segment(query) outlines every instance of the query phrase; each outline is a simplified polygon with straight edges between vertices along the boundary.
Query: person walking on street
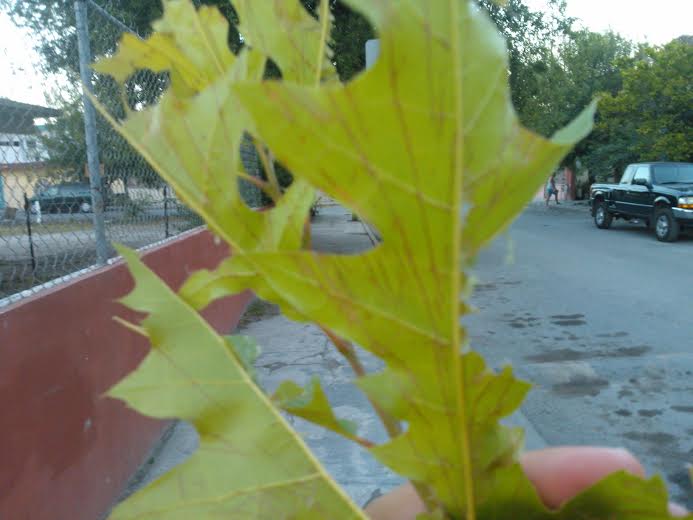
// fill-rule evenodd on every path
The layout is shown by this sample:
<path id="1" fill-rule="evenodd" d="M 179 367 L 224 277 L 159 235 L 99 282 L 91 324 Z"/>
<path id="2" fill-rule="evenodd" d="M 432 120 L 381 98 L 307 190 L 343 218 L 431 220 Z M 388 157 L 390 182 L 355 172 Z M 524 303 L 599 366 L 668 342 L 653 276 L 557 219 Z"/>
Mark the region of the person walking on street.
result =
<path id="1" fill-rule="evenodd" d="M 555 178 L 556 174 L 555 171 L 551 176 L 547 183 L 546 194 L 546 205 L 548 206 L 552 196 L 555 196 L 556 204 L 560 205 L 558 198 L 558 190 L 556 186 Z"/>

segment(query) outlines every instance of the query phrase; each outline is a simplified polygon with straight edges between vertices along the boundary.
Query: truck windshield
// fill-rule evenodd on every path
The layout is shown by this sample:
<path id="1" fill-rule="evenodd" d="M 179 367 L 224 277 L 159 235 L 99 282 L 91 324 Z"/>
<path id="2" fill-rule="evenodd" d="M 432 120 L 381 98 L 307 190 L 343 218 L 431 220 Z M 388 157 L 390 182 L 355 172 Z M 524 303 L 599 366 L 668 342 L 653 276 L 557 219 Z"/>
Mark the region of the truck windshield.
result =
<path id="1" fill-rule="evenodd" d="M 689 183 L 693 183 L 693 164 L 664 164 L 660 165 L 654 165 L 653 167 L 655 182 L 659 184 Z"/>

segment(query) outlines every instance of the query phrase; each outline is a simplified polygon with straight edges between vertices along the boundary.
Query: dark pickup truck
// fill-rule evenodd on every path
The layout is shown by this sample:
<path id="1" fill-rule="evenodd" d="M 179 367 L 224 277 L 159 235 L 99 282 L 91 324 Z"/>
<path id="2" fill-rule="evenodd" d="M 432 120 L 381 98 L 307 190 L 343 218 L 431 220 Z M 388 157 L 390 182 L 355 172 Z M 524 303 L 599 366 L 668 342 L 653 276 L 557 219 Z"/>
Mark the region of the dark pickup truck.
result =
<path id="1" fill-rule="evenodd" d="M 627 167 L 619 184 L 594 184 L 591 188 L 591 210 L 596 226 L 601 229 L 609 229 L 614 218 L 628 220 L 641 220 L 649 227 L 653 228 L 657 239 L 664 242 L 672 242 L 677 240 L 680 232 L 686 228 L 693 228 L 693 163 L 656 162 L 652 163 L 631 164 Z"/>

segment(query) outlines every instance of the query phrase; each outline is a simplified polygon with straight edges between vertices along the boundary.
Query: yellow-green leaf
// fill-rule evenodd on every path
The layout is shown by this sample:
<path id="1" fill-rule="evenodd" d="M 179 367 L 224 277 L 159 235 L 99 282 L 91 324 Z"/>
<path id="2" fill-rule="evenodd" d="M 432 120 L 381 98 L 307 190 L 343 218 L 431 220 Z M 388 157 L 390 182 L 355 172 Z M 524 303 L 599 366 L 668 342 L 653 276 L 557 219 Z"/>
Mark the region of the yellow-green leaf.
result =
<path id="1" fill-rule="evenodd" d="M 310 16 L 299 0 L 231 0 L 240 18 L 239 30 L 249 45 L 274 60 L 280 69 L 284 80 L 311 86 L 321 79 L 329 80 L 336 78 L 336 71 L 330 60 L 331 52 L 327 44 L 331 22 L 329 16 L 319 21 Z"/>
<path id="2" fill-rule="evenodd" d="M 513 465 L 518 442 L 517 434 L 494 425 L 500 415 L 494 407 L 473 406 L 474 382 L 465 367 L 472 359 L 461 356 L 465 344 L 457 321 L 466 308 L 459 300 L 469 280 L 459 268 L 516 215 L 571 146 L 566 139 L 546 140 L 521 128 L 509 100 L 506 48 L 488 19 L 467 1 L 399 2 L 352 0 L 375 24 L 381 39 L 381 55 L 374 68 L 347 85 L 314 89 L 288 84 L 238 85 L 235 90 L 252 116 L 260 136 L 294 173 L 356 211 L 376 227 L 384 239 L 377 249 L 356 257 L 339 257 L 305 252 L 243 255 L 230 260 L 225 270 L 257 273 L 252 286 L 262 297 L 290 304 L 292 309 L 380 356 L 388 365 L 378 387 L 405 381 L 407 391 L 393 408 L 408 425 L 406 433 L 373 452 L 397 472 L 428 488 L 433 501 L 453 516 L 468 514 L 490 497 L 497 471 Z M 512 383 L 507 397 L 516 405 L 525 391 Z M 369 397 L 378 402 L 379 387 L 368 389 Z M 577 124 L 584 135 L 589 129 L 581 120 Z M 488 214 L 488 222 L 477 222 L 481 213 Z M 492 380 L 503 382 L 508 375 L 500 375 Z"/>
<path id="3" fill-rule="evenodd" d="M 292 414 L 324 427 L 348 438 L 353 439 L 356 433 L 356 425 L 349 421 L 337 418 L 333 411 L 318 379 L 313 377 L 308 387 L 304 389 L 295 383 L 290 381 L 283 382 L 272 396 L 272 400 L 282 409 Z"/>
<path id="4" fill-rule="evenodd" d="M 499 474 L 494 500 L 483 505 L 478 512 L 478 520 L 492 520 L 502 518 L 521 518 L 525 520 L 573 520 L 577 519 L 602 520 L 669 520 L 675 518 L 668 512 L 667 491 L 660 476 L 646 480 L 621 471 L 611 475 L 566 503 L 558 511 L 549 511 L 539 501 L 533 489 L 522 477 L 520 466 L 515 466 Z M 684 518 L 692 519 L 693 515 L 689 515 Z"/>
<path id="5" fill-rule="evenodd" d="M 205 6 L 196 11 L 190 0 L 165 0 L 164 18 L 154 23 L 155 32 L 144 41 L 132 34 L 125 33 L 114 56 L 101 59 L 93 66 L 96 71 L 109 74 L 121 84 L 139 69 L 148 69 L 158 72 L 170 72 L 173 92 L 182 97 L 195 94 L 224 74 L 234 61 L 234 57 L 227 45 L 228 24 L 217 9 Z"/>
<path id="6" fill-rule="evenodd" d="M 506 50 L 492 23 L 471 2 L 463 0 L 347 0 L 371 19 L 381 39 L 381 55 L 375 66 L 346 86 L 321 84 L 327 19 L 305 20 L 296 1 L 238 2 L 242 33 L 251 47 L 193 96 L 170 90 L 156 108 L 132 115 L 118 128 L 235 251 L 217 270 L 197 273 L 183 287 L 180 298 L 160 288 L 134 264 L 138 287 L 128 304 L 151 315 L 143 325 L 155 348 L 138 371 L 114 390 L 144 414 L 189 418 L 216 450 L 210 426 L 241 434 L 228 457 L 238 457 L 237 445 L 251 450 L 250 436 L 261 434 L 264 449 L 270 448 L 266 421 L 261 432 L 257 417 L 278 417 L 270 402 L 251 384 L 239 361 L 193 312 L 217 297 L 250 287 L 295 319 L 316 322 L 333 336 L 356 343 L 381 358 L 387 366 L 379 373 L 360 378 L 357 383 L 382 412 L 404 424 L 402 432 L 371 452 L 398 473 L 411 479 L 429 508 L 429 518 L 666 518 L 666 497 L 660 481 L 645 481 L 624 475 L 610 477 L 553 514 L 546 509 L 516 460 L 522 434 L 498 423 L 518 406 L 528 388 L 507 370 L 492 374 L 478 354 L 470 352 L 459 319 L 466 311 L 471 282 L 464 270 L 483 245 L 508 226 L 571 146 L 590 130 L 593 106 L 550 140 L 522 129 L 509 100 Z M 311 187 L 319 188 L 375 225 L 384 241 L 368 253 L 348 257 L 301 250 L 301 228 Z M 274 494 L 276 474 L 263 465 L 255 483 L 241 490 L 271 490 L 237 517 L 348 518 L 356 513 L 318 469 Z M 253 132 L 294 175 L 297 181 L 272 211 L 260 215 L 241 208 L 237 193 L 238 143 L 244 131 Z M 159 507 L 175 516 L 177 491 L 168 485 L 174 477 L 237 485 L 236 474 L 218 460 L 197 458 L 158 485 L 131 507 Z M 318 385 L 305 392 L 289 382 L 277 398 L 290 410 L 333 429 L 340 425 Z M 279 423 L 274 445 L 279 451 L 291 444 L 298 469 L 313 465 L 302 444 Z M 266 54 L 281 67 L 285 81 L 259 84 L 251 60 L 263 61 Z M 248 396 L 227 394 L 219 355 L 214 345 L 226 354 L 232 381 L 242 378 Z M 194 55 L 180 51 L 204 75 L 208 63 L 216 62 L 215 52 L 196 45 Z M 204 407 L 211 390 L 241 409 Z M 319 502 L 305 502 L 305 477 Z M 175 366 L 169 366 L 171 351 L 159 356 L 162 345 L 175 347 Z M 335 496 L 334 510 L 323 509 L 322 497 Z M 197 518 L 209 518 L 219 511 L 199 508 Z M 177 45 L 195 36 L 184 28 Z M 176 370 L 195 369 L 177 379 Z M 220 496 L 236 500 L 237 490 Z M 313 51 L 312 68 L 305 57 Z"/>
<path id="7" fill-rule="evenodd" d="M 483 504 L 493 499 L 497 486 L 497 477 L 494 473 L 515 464 L 516 453 L 521 446 L 523 436 L 521 430 L 503 426 L 499 423 L 500 419 L 510 414 L 519 406 L 530 386 L 513 378 L 511 369 L 507 368 L 497 375 L 487 370 L 482 359 L 478 354 L 471 352 L 462 356 L 461 367 L 463 374 L 461 378 L 467 384 L 463 397 L 467 423 L 458 427 L 467 431 L 468 441 L 473 448 L 470 454 L 471 479 L 477 503 Z M 446 480 L 450 478 L 449 472 L 465 471 L 461 465 L 456 468 L 450 464 L 448 471 L 441 471 L 441 461 L 436 459 L 436 452 L 455 451 L 453 446 L 438 445 L 435 451 L 430 444 L 432 437 L 443 443 L 446 436 L 434 435 L 425 429 L 424 424 L 411 418 L 422 413 L 421 407 L 414 403 L 420 392 L 414 387 L 399 389 L 400 403 L 393 405 L 379 399 L 380 392 L 370 381 L 359 385 L 375 400 L 392 413 L 396 417 L 408 420 L 410 427 L 406 433 L 387 444 L 371 450 L 380 461 L 417 481 L 431 485 L 436 490 L 445 489 Z M 434 413 L 428 412 L 421 420 L 433 420 L 433 424 L 444 425 L 443 414 L 456 412 L 449 406 Z"/>
<path id="8" fill-rule="evenodd" d="M 206 8 L 196 12 L 188 1 L 170 0 L 165 3 L 165 17 L 155 25 L 162 31 L 154 33 L 147 42 L 168 42 L 168 48 L 152 47 L 152 52 L 161 52 L 170 65 L 183 61 L 193 68 L 187 74 L 196 78 L 207 78 L 197 86 L 205 88 L 194 97 L 173 88 L 165 93 L 157 105 L 137 112 L 131 112 L 124 121 L 118 122 L 102 107 L 97 105 L 101 112 L 174 188 L 181 199 L 206 220 L 213 231 L 230 243 L 234 250 L 275 250 L 285 248 L 296 249 L 301 243 L 305 218 L 313 199 L 313 190 L 305 182 L 297 181 L 271 211 L 257 212 L 247 207 L 238 190 L 238 180 L 242 173 L 240 148 L 244 133 L 253 128 L 231 88 L 237 81 L 259 79 L 264 59 L 259 53 L 245 50 L 235 59 L 226 46 L 228 23 L 215 9 Z M 136 58 L 144 42 L 129 38 L 123 40 L 115 57 L 102 63 L 99 69 L 124 78 L 136 68 L 146 66 L 146 62 Z M 195 41 L 189 48 L 184 44 L 188 38 Z"/>
<path id="9" fill-rule="evenodd" d="M 191 422 L 199 433 L 200 446 L 190 459 L 117 507 L 111 518 L 121 520 L 139 519 L 196 520 L 216 518 L 363 518 L 356 506 L 341 492 L 267 398 L 251 380 L 226 343 L 202 318 L 159 279 L 130 250 L 120 249 L 136 281 L 136 289 L 122 301 L 126 305 L 148 315 L 137 329 L 148 337 L 152 346 L 151 352 L 134 373 L 110 390 L 109 396 L 124 400 L 140 413 L 159 418 L 182 418 Z"/>
<path id="10" fill-rule="evenodd" d="M 198 95 L 190 99 L 181 99 L 166 93 L 158 105 L 132 114 L 122 123 L 113 122 L 119 132 L 129 140 L 175 189 L 177 194 L 194 210 L 204 218 L 215 233 L 229 242 L 235 250 L 268 248 L 275 251 L 280 245 L 296 247 L 301 241 L 304 218 L 312 202 L 313 192 L 305 183 L 297 182 L 271 211 L 257 212 L 247 207 L 238 190 L 238 180 L 241 167 L 240 147 L 246 124 L 230 87 L 250 57 L 244 53 L 226 75 Z M 195 132 L 189 132 L 189 128 L 200 128 Z"/>

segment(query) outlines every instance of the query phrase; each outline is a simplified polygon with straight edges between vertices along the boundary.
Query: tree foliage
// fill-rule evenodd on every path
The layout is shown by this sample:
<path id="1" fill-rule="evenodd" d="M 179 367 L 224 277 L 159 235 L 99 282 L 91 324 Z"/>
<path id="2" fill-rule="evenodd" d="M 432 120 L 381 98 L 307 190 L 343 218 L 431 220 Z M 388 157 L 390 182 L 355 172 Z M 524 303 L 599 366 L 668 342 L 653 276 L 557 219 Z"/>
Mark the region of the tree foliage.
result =
<path id="1" fill-rule="evenodd" d="M 584 164 L 597 176 L 602 179 L 612 175 L 618 176 L 628 163 L 642 161 L 693 161 L 693 92 L 690 87 L 690 79 L 693 75 L 693 46 L 680 38 L 662 47 L 640 46 L 633 55 L 615 61 L 621 77 L 621 88 L 615 91 L 603 91 L 594 134 L 584 144 L 581 149 Z"/>
<path id="2" fill-rule="evenodd" d="M 512 95 L 512 100 L 522 122 L 530 128 L 544 132 L 546 129 L 536 116 L 545 94 L 545 79 L 554 58 L 554 52 L 561 44 L 569 33 L 573 20 L 565 14 L 565 2 L 561 0 L 549 0 L 546 11 L 534 11 L 522 0 L 509 0 L 503 4 L 492 0 L 480 0 L 479 5 L 487 12 L 506 41 L 509 55 L 509 79 Z M 554 125 L 551 132 L 560 126 Z"/>
<path id="3" fill-rule="evenodd" d="M 633 44 L 613 32 L 595 33 L 587 30 L 573 31 L 557 45 L 554 53 L 548 56 L 544 73 L 537 77 L 539 94 L 527 108 L 526 114 L 527 124 L 541 133 L 549 134 L 564 125 L 578 114 L 583 107 L 601 93 L 616 94 L 622 87 L 622 67 L 632 55 Z"/>

